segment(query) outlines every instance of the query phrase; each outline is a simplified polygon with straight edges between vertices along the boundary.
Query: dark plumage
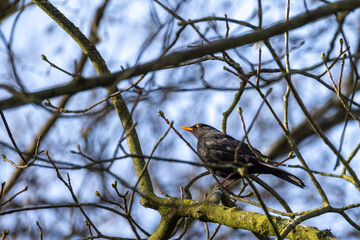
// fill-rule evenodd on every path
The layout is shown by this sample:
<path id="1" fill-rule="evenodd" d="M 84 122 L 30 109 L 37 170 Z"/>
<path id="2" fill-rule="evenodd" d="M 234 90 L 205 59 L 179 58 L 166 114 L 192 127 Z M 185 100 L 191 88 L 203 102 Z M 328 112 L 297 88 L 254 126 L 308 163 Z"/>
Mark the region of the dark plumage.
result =
<path id="1" fill-rule="evenodd" d="M 211 126 L 204 124 L 196 124 L 188 128 L 184 126 L 181 128 L 190 132 L 198 139 L 197 148 L 198 153 L 206 162 L 218 164 L 234 162 L 235 154 L 236 149 L 241 142 L 226 134 L 219 131 Z M 292 174 L 275 166 L 274 164 L 260 160 L 250 149 L 246 143 L 242 143 L 238 152 L 238 162 L 247 164 L 250 163 L 251 165 L 247 170 L 247 174 L 254 174 L 258 173 L 267 174 L 271 174 L 304 189 L 305 185 L 304 182 L 300 179 Z M 225 179 L 229 174 L 234 173 L 229 179 L 239 179 L 242 177 L 232 168 L 213 168 L 215 174 Z M 258 150 L 254 149 L 258 155 L 263 156 Z"/>

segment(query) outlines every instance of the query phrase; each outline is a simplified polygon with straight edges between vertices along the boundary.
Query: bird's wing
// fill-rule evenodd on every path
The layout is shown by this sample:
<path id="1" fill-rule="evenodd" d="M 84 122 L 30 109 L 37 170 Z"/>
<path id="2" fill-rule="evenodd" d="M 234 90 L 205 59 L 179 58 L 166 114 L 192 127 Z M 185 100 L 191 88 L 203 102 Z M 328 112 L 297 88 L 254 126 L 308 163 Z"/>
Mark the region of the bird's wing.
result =
<path id="1" fill-rule="evenodd" d="M 206 139 L 206 143 L 210 146 L 208 147 L 219 150 L 224 149 L 222 150 L 227 150 L 235 152 L 240 144 L 241 144 L 238 150 L 239 155 L 240 154 L 246 154 L 251 156 L 255 156 L 255 155 L 250 149 L 246 143 L 244 142 L 239 141 L 227 135 L 223 136 L 221 136 L 214 138 L 210 139 Z M 255 151 L 261 154 L 258 150 L 255 149 Z"/>
<path id="2" fill-rule="evenodd" d="M 227 136 L 219 135 L 221 136 L 212 136 L 204 139 L 200 142 L 206 150 L 206 154 L 209 161 L 216 162 L 234 162 L 234 156 L 238 146 L 241 142 L 231 137 Z M 256 158 L 255 154 L 249 149 L 246 143 L 242 143 L 238 151 L 239 162 L 247 163 L 253 161 L 252 158 Z"/>

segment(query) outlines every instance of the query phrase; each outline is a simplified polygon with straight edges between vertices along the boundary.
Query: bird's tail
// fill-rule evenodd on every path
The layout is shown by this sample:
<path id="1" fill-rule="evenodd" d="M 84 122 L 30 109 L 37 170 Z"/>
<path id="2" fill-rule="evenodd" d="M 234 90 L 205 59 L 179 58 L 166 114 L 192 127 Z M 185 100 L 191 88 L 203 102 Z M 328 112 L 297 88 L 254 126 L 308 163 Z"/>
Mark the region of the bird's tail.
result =
<path id="1" fill-rule="evenodd" d="M 281 169 L 270 163 L 268 163 L 262 162 L 261 165 L 263 166 L 262 171 L 263 169 L 262 173 L 269 173 L 275 176 L 291 183 L 301 188 L 303 188 L 306 186 L 303 181 L 294 175 L 286 171 Z"/>
<path id="2" fill-rule="evenodd" d="M 295 185 L 301 188 L 304 188 L 306 186 L 303 181 L 294 175 L 284 170 L 277 168 L 272 174 L 278 177 Z"/>

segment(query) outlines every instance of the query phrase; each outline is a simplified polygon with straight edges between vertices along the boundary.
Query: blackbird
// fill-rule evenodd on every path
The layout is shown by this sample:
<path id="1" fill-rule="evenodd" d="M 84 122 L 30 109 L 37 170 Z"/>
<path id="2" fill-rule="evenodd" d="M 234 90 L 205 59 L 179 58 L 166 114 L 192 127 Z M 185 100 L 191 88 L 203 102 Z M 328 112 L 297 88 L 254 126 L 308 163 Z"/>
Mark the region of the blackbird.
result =
<path id="1" fill-rule="evenodd" d="M 238 147 L 238 162 L 251 165 L 247 169 L 247 174 L 255 174 L 259 173 L 266 174 L 271 174 L 302 188 L 306 187 L 304 183 L 301 179 L 286 171 L 279 168 L 272 163 L 261 160 L 256 155 L 267 158 L 267 157 L 263 155 L 257 150 L 253 148 L 256 154 L 252 152 L 247 144 L 239 141 L 232 137 L 208 125 L 199 123 L 192 126 L 191 127 L 183 126 L 181 128 L 190 132 L 198 139 L 197 148 L 197 152 L 206 162 L 215 164 L 228 163 L 233 163 L 235 159 L 235 152 Z M 241 175 L 232 168 L 222 168 L 212 167 L 215 174 L 223 178 L 230 179 L 240 179 Z"/>

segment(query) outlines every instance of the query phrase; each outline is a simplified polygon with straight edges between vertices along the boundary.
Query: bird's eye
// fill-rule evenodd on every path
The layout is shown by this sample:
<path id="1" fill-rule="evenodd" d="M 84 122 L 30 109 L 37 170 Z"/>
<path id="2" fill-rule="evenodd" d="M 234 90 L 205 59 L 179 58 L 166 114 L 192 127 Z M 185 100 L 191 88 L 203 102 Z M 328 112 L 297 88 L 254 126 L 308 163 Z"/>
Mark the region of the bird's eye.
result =
<path id="1" fill-rule="evenodd" d="M 196 124 L 196 128 L 199 128 L 200 126 L 200 124 Z"/>

